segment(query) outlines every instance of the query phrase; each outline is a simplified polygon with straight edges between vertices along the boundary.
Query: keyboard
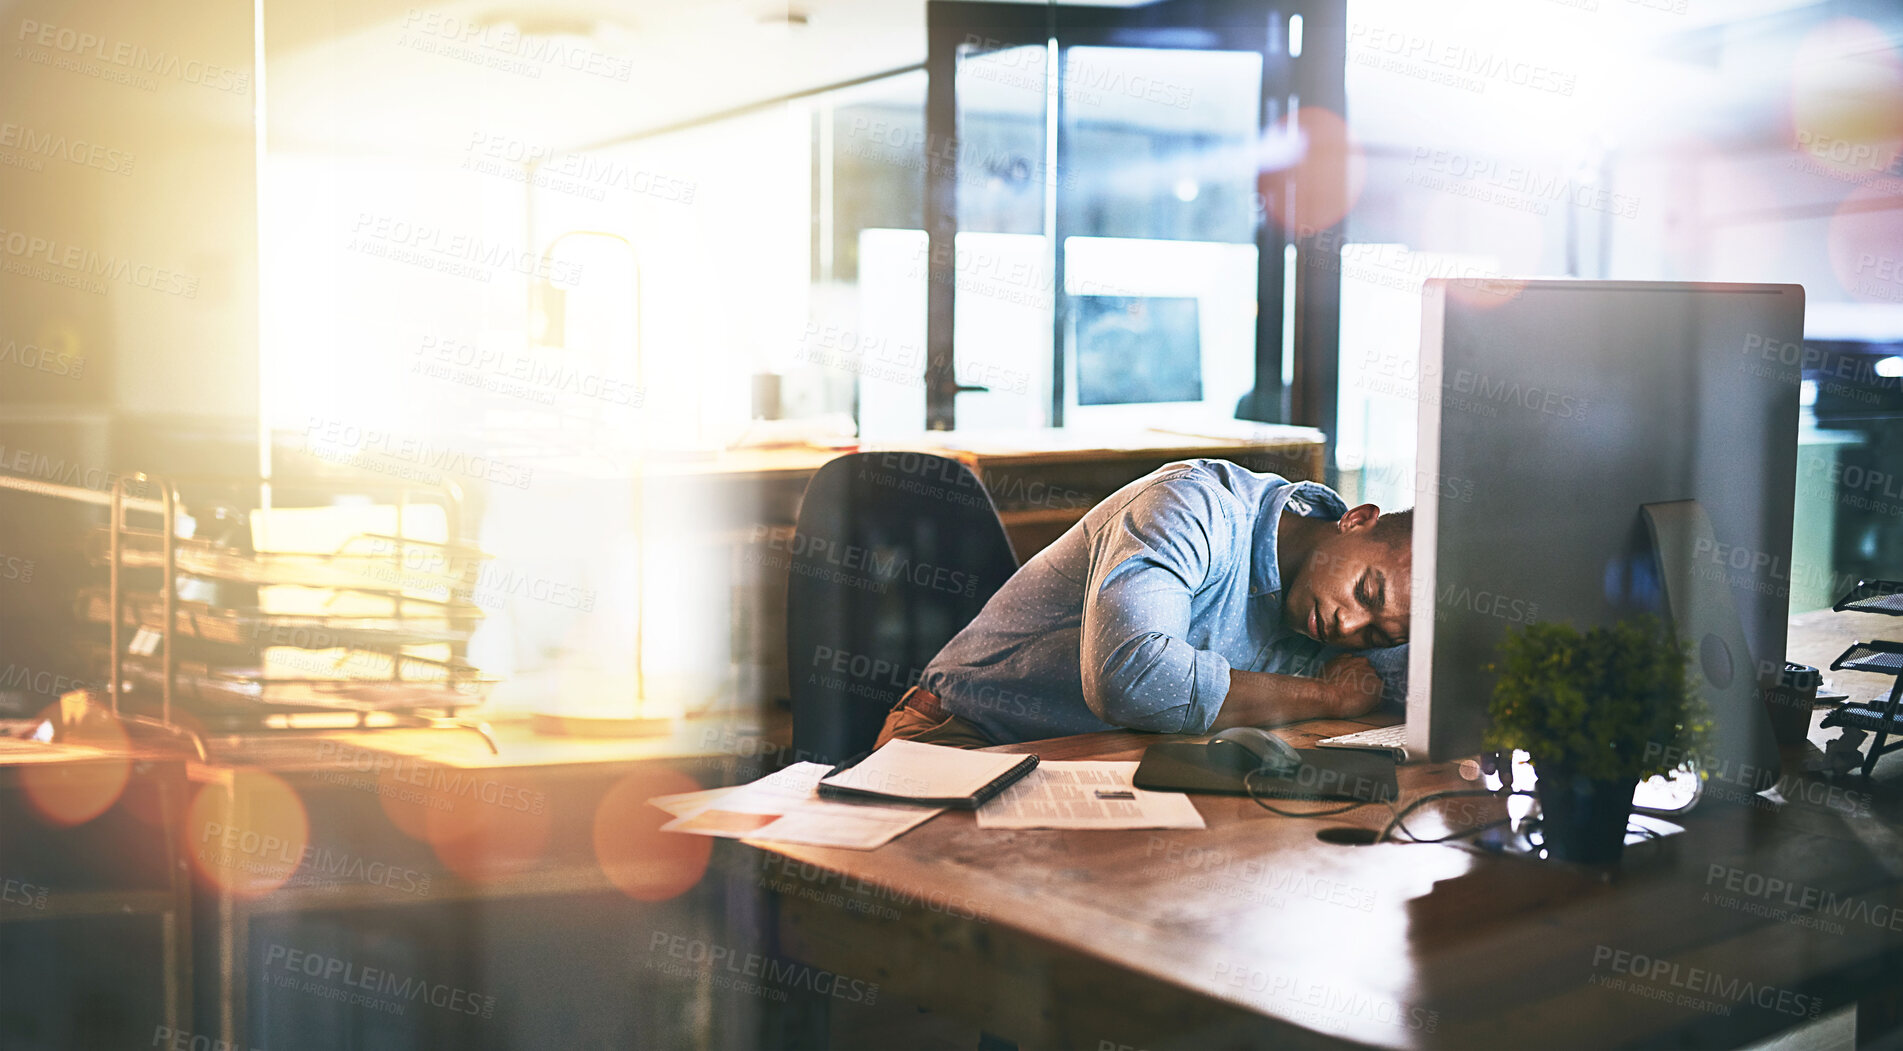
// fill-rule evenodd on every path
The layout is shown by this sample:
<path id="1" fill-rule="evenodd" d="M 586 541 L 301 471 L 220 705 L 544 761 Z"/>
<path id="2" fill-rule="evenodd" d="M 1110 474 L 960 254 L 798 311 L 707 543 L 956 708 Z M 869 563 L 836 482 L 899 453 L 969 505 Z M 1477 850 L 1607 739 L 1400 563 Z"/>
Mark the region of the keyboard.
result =
<path id="1" fill-rule="evenodd" d="M 1370 729 L 1316 741 L 1318 747 L 1357 749 L 1385 751 L 1393 753 L 1398 761 L 1406 762 L 1408 754 L 1406 744 L 1406 723 L 1401 723 L 1390 726 Z"/>

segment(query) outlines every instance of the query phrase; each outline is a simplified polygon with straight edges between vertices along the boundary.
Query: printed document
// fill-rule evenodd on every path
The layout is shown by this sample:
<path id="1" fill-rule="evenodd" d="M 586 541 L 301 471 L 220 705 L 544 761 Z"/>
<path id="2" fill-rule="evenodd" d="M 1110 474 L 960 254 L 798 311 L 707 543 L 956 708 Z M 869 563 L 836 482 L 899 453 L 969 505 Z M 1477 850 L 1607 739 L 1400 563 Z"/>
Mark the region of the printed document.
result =
<path id="1" fill-rule="evenodd" d="M 1206 823 L 1185 793 L 1144 791 L 1132 785 L 1137 762 L 1045 761 L 1021 780 L 978 809 L 976 819 L 980 828 L 1003 829 L 1203 829 Z"/>

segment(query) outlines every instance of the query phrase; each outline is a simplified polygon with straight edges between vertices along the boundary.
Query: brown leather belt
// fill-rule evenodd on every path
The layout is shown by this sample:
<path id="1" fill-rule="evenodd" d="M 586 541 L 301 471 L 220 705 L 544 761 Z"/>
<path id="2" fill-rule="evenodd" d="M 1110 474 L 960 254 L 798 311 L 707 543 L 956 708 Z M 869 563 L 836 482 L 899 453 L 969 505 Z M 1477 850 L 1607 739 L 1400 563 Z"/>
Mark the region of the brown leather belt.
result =
<path id="1" fill-rule="evenodd" d="M 935 694 L 918 686 L 912 686 L 899 700 L 898 707 L 908 708 L 931 720 L 942 721 L 947 715 L 942 708 L 940 700 Z"/>

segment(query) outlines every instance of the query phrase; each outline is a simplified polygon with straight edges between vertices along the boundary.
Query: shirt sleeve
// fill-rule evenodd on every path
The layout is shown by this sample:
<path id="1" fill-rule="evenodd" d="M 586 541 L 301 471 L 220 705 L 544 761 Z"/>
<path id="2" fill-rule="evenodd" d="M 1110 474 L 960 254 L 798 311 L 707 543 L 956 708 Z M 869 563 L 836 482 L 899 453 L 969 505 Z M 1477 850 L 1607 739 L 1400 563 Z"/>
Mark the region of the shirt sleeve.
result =
<path id="1" fill-rule="evenodd" d="M 1198 649 L 1185 641 L 1190 625 L 1193 593 L 1234 554 L 1211 546 L 1212 525 L 1229 516 L 1219 494 L 1193 479 L 1168 479 L 1149 486 L 1100 526 L 1090 541 L 1089 575 L 1083 607 L 1080 660 L 1085 700 L 1094 714 L 1109 724 L 1156 732 L 1206 733 L 1230 687 L 1230 665 L 1218 652 Z"/>
<path id="2" fill-rule="evenodd" d="M 1384 708 L 1405 708 L 1408 684 L 1409 645 L 1405 643 L 1400 646 L 1364 651 L 1360 653 L 1369 663 L 1383 683 L 1383 691 L 1380 704 Z"/>

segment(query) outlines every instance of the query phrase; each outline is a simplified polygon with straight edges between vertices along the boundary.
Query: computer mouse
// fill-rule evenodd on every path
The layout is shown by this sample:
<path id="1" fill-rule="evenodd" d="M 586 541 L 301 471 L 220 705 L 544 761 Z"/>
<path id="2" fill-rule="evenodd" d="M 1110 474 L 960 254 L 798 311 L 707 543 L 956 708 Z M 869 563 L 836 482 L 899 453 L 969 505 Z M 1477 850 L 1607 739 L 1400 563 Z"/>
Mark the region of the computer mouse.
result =
<path id="1" fill-rule="evenodd" d="M 1252 726 L 1239 726 L 1224 730 L 1211 739 L 1207 746 L 1212 758 L 1235 769 L 1251 770 L 1264 769 L 1276 775 L 1288 774 L 1300 767 L 1302 760 L 1298 751 L 1268 730 Z"/>

